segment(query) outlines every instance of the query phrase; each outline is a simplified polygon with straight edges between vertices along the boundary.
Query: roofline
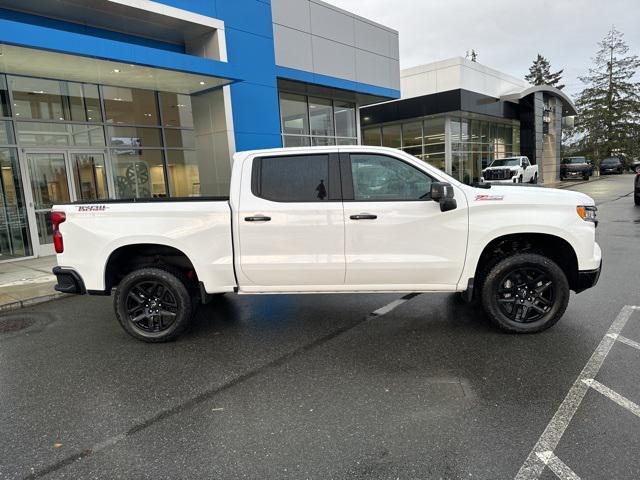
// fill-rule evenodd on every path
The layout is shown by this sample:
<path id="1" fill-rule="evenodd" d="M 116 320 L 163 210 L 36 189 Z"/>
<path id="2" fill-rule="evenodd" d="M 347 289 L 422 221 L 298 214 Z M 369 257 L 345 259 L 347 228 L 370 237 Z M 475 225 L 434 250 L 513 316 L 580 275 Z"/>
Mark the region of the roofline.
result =
<path id="1" fill-rule="evenodd" d="M 547 93 L 560 99 L 563 104 L 563 116 L 572 116 L 578 114 L 578 109 L 568 95 L 557 88 L 547 85 L 539 85 L 537 86 L 531 86 L 519 92 L 512 93 L 500 96 L 500 100 L 513 102 L 514 103 L 519 103 L 519 101 L 525 97 L 534 93 L 541 92 Z"/>

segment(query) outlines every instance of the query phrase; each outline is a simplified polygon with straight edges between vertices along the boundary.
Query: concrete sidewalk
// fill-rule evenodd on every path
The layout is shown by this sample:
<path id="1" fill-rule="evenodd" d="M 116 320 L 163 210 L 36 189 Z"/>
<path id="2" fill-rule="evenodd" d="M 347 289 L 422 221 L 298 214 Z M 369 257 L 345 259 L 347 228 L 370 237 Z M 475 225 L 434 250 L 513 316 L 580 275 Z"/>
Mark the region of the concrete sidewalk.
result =
<path id="1" fill-rule="evenodd" d="M 52 269 L 56 264 L 55 255 L 6 263 L 0 264 L 0 312 L 17 309 L 26 306 L 51 300 L 65 295 L 57 292 L 53 288 L 56 282 L 56 278 L 52 273 Z"/>

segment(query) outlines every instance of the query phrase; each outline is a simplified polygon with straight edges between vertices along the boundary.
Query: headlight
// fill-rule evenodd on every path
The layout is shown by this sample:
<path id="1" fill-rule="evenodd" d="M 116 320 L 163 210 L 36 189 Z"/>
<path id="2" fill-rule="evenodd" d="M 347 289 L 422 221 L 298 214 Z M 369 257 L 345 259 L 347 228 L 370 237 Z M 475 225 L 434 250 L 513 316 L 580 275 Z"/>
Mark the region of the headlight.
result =
<path id="1" fill-rule="evenodd" d="M 579 217 L 586 221 L 592 222 L 597 225 L 597 221 L 596 217 L 597 207 L 593 206 L 576 206 L 576 210 Z"/>

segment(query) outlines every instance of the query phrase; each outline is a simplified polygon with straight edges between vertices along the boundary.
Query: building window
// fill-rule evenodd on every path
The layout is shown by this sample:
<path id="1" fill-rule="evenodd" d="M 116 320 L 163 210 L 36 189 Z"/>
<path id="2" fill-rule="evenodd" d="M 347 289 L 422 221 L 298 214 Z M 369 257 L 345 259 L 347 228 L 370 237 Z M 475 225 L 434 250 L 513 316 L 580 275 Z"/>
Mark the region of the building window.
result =
<path id="1" fill-rule="evenodd" d="M 102 89 L 104 99 L 106 122 L 115 124 L 148 125 L 154 126 L 160 124 L 155 92 L 150 90 L 119 87 L 103 86 Z"/>
<path id="2" fill-rule="evenodd" d="M 27 216 L 27 212 L 21 178 L 17 152 L 16 148 L 0 148 L 0 260 L 23 257 L 32 255 L 32 249 L 30 239 Z"/>
<path id="3" fill-rule="evenodd" d="M 112 150 L 112 166 L 118 198 L 136 198 L 167 197 L 167 192 L 165 177 L 165 170 L 162 150 L 136 149 L 121 150 Z"/>
<path id="4" fill-rule="evenodd" d="M 101 122 L 102 120 L 98 88 L 94 85 L 26 77 L 8 76 L 8 82 L 13 96 L 14 108 L 14 114 L 22 120 L 28 119 L 39 120 L 89 122 Z"/>
<path id="5" fill-rule="evenodd" d="M 304 95 L 282 92 L 280 98 L 281 129 L 284 147 L 296 147 L 314 145 L 352 145 L 357 144 L 356 107 L 354 103 L 315 97 L 308 97 Z"/>
<path id="6" fill-rule="evenodd" d="M 153 147 L 160 148 L 163 146 L 162 141 L 162 134 L 160 128 L 138 127 L 107 127 L 109 141 L 109 145 L 113 147 Z"/>
<path id="7" fill-rule="evenodd" d="M 382 127 L 382 146 L 393 148 L 401 148 L 402 144 L 401 135 L 401 125 L 389 125 Z"/>
<path id="8" fill-rule="evenodd" d="M 478 182 L 482 171 L 495 159 L 510 156 L 517 156 L 520 152 L 519 136 L 520 134 L 519 127 L 510 123 L 498 122 L 472 118 L 451 117 L 452 175 L 465 183 Z"/>
<path id="9" fill-rule="evenodd" d="M 171 191 L 172 196 L 179 197 L 184 197 L 199 196 L 201 192 L 200 175 L 196 152 L 192 150 L 167 150 L 167 164 L 169 172 Z"/>
<path id="10" fill-rule="evenodd" d="M 301 95 L 281 93 L 280 98 L 281 126 L 283 135 L 302 135 L 307 136 L 309 133 L 309 126 L 307 108 L 307 97 Z"/>
<path id="11" fill-rule="evenodd" d="M 188 95 L 171 93 L 159 92 L 159 99 L 163 126 L 169 127 L 190 128 L 194 127 L 192 104 L 191 97 Z"/>
<path id="12" fill-rule="evenodd" d="M 381 146 L 382 142 L 381 135 L 381 127 L 372 127 L 363 129 L 362 134 L 362 141 L 363 145 Z"/>
<path id="13" fill-rule="evenodd" d="M 104 130 L 102 126 L 78 124 L 55 123 L 51 122 L 16 122 L 16 127 L 19 145 L 32 147 L 45 146 L 65 147 L 68 146 L 92 146 L 101 147 L 105 145 Z"/>
<path id="14" fill-rule="evenodd" d="M 0 121 L 0 145 L 10 145 L 15 143 L 13 132 L 12 123 L 9 121 Z"/>
<path id="15" fill-rule="evenodd" d="M 10 104 L 9 99 L 8 90 L 5 76 L 0 74 L 0 117 L 9 117 L 11 114 L 9 104 Z"/>

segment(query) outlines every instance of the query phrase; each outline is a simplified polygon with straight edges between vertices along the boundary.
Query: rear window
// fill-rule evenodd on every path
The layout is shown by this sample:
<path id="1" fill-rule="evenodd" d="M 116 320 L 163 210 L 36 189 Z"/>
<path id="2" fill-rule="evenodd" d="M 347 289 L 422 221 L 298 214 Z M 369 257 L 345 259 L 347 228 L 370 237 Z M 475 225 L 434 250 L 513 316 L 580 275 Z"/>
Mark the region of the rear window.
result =
<path id="1" fill-rule="evenodd" d="M 289 156 L 261 158 L 254 160 L 252 189 L 255 196 L 269 200 L 280 202 L 321 202 L 328 201 L 330 197 L 329 166 L 329 155 L 306 155 L 304 156 Z"/>

